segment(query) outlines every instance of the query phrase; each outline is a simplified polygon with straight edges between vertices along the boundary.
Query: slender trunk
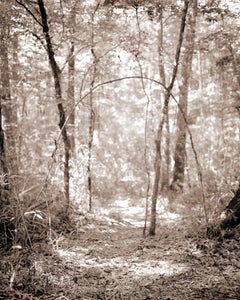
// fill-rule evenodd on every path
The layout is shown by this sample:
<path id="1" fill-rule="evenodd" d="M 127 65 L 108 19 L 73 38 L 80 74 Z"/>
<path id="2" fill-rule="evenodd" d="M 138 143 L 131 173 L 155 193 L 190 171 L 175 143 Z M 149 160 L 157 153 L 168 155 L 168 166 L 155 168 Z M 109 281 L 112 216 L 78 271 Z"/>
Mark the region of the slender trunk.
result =
<path id="1" fill-rule="evenodd" d="M 19 65 L 18 53 L 19 49 L 19 44 L 18 35 L 17 33 L 13 33 L 12 40 L 12 53 L 13 57 L 12 70 L 12 78 L 14 82 L 14 83 L 18 83 L 19 77 L 18 73 Z"/>
<path id="2" fill-rule="evenodd" d="M 143 231 L 143 235 L 145 238 L 146 234 L 148 218 L 149 198 L 150 186 L 150 171 L 148 163 L 148 137 L 147 133 L 148 127 L 148 118 L 149 112 L 150 98 L 146 90 L 145 81 L 144 83 L 143 76 L 144 78 L 143 70 L 139 56 L 140 52 L 140 48 L 142 40 L 142 36 L 140 24 L 139 19 L 138 9 L 137 6 L 135 10 L 136 14 L 136 21 L 138 32 L 138 39 L 137 52 L 135 55 L 136 60 L 138 64 L 140 73 L 142 89 L 147 100 L 145 111 L 145 115 L 144 136 L 144 164 L 146 177 L 146 181 L 145 202 L 145 213 Z"/>
<path id="3" fill-rule="evenodd" d="M 19 127 L 18 144 L 18 164 L 21 169 L 23 167 L 21 161 L 22 163 L 22 151 L 23 137 L 22 139 L 23 129 L 24 119 L 26 106 L 26 102 L 27 100 L 25 96 L 23 96 L 23 101 L 19 118 Z"/>
<path id="4" fill-rule="evenodd" d="M 73 110 L 73 108 L 75 104 L 75 51 L 74 38 L 76 23 L 76 18 L 75 7 L 73 7 L 70 14 L 70 27 L 71 35 L 72 35 L 70 48 L 68 62 L 68 88 L 67 95 L 69 107 L 69 111 L 68 128 L 70 144 L 71 149 L 71 153 L 74 158 L 75 154 L 75 134 L 74 130 L 75 126 L 75 110 Z"/>
<path id="5" fill-rule="evenodd" d="M 93 105 L 93 93 L 90 94 L 89 121 L 89 127 L 88 154 L 88 163 L 87 167 L 88 179 L 88 186 L 89 202 L 88 209 L 91 213 L 92 209 L 92 150 L 94 131 L 95 121 L 95 117 Z"/>
<path id="6" fill-rule="evenodd" d="M 187 118 L 188 93 L 189 85 L 189 80 L 191 75 L 192 67 L 192 61 L 194 48 L 195 32 L 196 25 L 197 5 L 197 0 L 192 1 L 192 7 L 191 14 L 189 10 L 188 19 L 188 24 L 186 33 L 185 48 L 183 52 L 183 63 L 181 72 L 181 76 L 182 80 L 180 85 L 179 102 L 182 111 L 178 110 L 177 121 L 177 135 L 175 149 L 174 160 L 175 162 L 173 174 L 173 180 L 170 188 L 174 191 L 183 191 L 185 173 L 186 155 L 186 139 L 187 129 L 185 121 L 182 114 Z"/>
<path id="7" fill-rule="evenodd" d="M 17 87 L 19 82 L 19 76 L 18 72 L 19 68 L 19 63 L 18 54 L 19 46 L 18 33 L 13 33 L 12 40 L 12 61 L 13 59 L 12 66 L 12 90 L 14 94 L 14 95 L 18 95 Z M 16 150 L 17 156 L 17 165 L 20 170 L 21 168 L 21 143 L 22 145 L 21 136 L 21 127 L 22 121 L 21 117 L 18 117 L 18 130 L 17 134 L 18 134 L 16 141 L 17 146 Z"/>
<path id="8" fill-rule="evenodd" d="M 181 49 L 182 45 L 186 19 L 188 8 L 189 1 L 185 0 L 184 2 L 184 6 L 181 23 L 178 43 L 176 51 L 172 77 L 169 85 L 165 93 L 164 106 L 163 105 L 162 117 L 160 120 L 157 132 L 155 143 L 156 144 L 155 163 L 154 167 L 155 171 L 154 182 L 151 207 L 151 216 L 149 232 L 150 235 L 155 235 L 156 223 L 156 207 L 159 190 L 160 169 L 161 167 L 161 150 L 162 134 L 163 126 L 165 122 L 168 109 L 169 101 L 174 84 L 177 74 Z"/>
<path id="9" fill-rule="evenodd" d="M 74 89 L 75 85 L 75 77 L 74 79 L 75 67 L 74 48 L 74 43 L 72 40 L 71 44 L 69 56 L 68 69 L 68 100 L 70 111 L 74 107 L 75 103 L 75 93 Z M 75 112 L 74 110 L 69 112 L 70 113 L 68 123 L 69 139 L 70 141 L 71 153 L 73 157 L 75 154 L 75 138 L 74 134 L 75 122 Z"/>
<path id="10" fill-rule="evenodd" d="M 94 133 L 95 125 L 95 115 L 93 101 L 93 94 L 92 90 L 94 87 L 95 82 L 97 74 L 97 66 L 98 58 L 95 51 L 94 44 L 94 22 L 95 14 L 97 11 L 99 7 L 99 3 L 98 3 L 92 15 L 92 20 L 91 25 L 92 23 L 91 34 L 91 52 L 93 59 L 93 67 L 92 80 L 90 85 L 91 89 L 91 91 L 89 97 L 89 125 L 88 156 L 88 163 L 87 168 L 88 178 L 88 182 L 89 204 L 89 211 L 92 211 L 92 150 Z"/>
<path id="11" fill-rule="evenodd" d="M 159 72 L 161 81 L 163 85 L 166 85 L 166 80 L 165 69 L 164 62 L 163 45 L 163 18 L 162 13 L 164 12 L 161 12 L 160 19 L 160 28 L 158 34 L 158 38 L 159 42 L 158 46 L 159 64 Z"/>
<path id="12" fill-rule="evenodd" d="M 164 151 L 165 160 L 165 164 L 162 177 L 162 183 L 161 190 L 164 192 L 168 193 L 170 184 L 169 183 L 170 177 L 170 155 L 170 135 L 169 116 L 169 108 L 166 113 L 166 134 L 165 141 L 166 143 Z"/>
<path id="13" fill-rule="evenodd" d="M 168 191 L 169 189 L 169 178 L 170 158 L 170 139 L 169 118 L 169 112 L 167 107 L 166 114 L 166 142 L 164 150 L 164 159 L 162 176 L 161 181 L 161 190 L 164 191 Z M 163 85 L 166 86 L 166 79 L 164 62 L 163 45 L 163 35 L 164 37 L 163 30 L 163 9 L 161 9 L 159 21 L 160 23 L 160 28 L 158 34 L 158 39 L 159 41 L 158 45 L 159 65 L 159 71 L 160 79 Z"/>
<path id="14" fill-rule="evenodd" d="M 70 150 L 70 144 L 65 124 L 66 120 L 65 111 L 63 105 L 62 93 L 61 86 L 61 79 L 60 81 L 61 72 L 58 66 L 56 61 L 51 39 L 49 32 L 48 19 L 43 0 L 38 0 L 38 4 L 41 16 L 42 23 L 42 27 L 46 43 L 47 48 L 47 52 L 51 69 L 53 74 L 55 91 L 55 97 L 59 114 L 59 127 L 61 131 L 62 136 L 64 145 L 64 156 L 65 160 L 64 165 L 64 187 L 65 195 L 67 202 L 67 206 L 66 213 L 69 206 L 70 197 L 69 196 L 69 186 L 70 174 L 69 170 Z"/>
<path id="15" fill-rule="evenodd" d="M 202 94 L 203 88 L 203 75 L 202 62 L 202 58 L 201 49 L 198 49 L 197 53 L 198 61 L 197 59 L 198 63 L 198 67 L 199 73 L 198 79 L 199 77 L 199 89 Z"/>
<path id="16" fill-rule="evenodd" d="M 8 174 L 8 170 L 6 157 L 5 144 L 5 137 L 3 129 L 2 118 L 2 98 L 0 98 L 0 170 L 1 176 L 0 181 L 0 211 L 8 204 L 10 203 L 9 195 L 8 193 L 9 189 Z"/>
<path id="17" fill-rule="evenodd" d="M 171 93 L 169 90 L 165 93 L 164 105 L 163 108 L 162 117 L 159 123 L 159 125 L 156 137 L 155 144 L 156 145 L 155 162 L 154 167 L 155 173 L 154 177 L 153 190 L 151 202 L 151 215 L 149 233 L 151 235 L 155 235 L 156 221 L 156 215 L 157 211 L 156 210 L 157 200 L 159 193 L 159 184 L 161 172 L 160 171 L 162 160 L 161 152 L 162 142 L 162 134 L 164 123 L 165 123 L 167 114 L 169 101 Z"/>

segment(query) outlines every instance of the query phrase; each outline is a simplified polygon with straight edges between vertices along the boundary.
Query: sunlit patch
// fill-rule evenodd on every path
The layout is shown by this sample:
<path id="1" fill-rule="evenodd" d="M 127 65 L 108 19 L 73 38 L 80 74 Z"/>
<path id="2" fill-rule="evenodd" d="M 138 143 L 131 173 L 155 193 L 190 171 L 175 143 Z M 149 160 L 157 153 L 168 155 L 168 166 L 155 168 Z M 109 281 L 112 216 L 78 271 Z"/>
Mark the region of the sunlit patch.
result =
<path id="1" fill-rule="evenodd" d="M 227 217 L 227 213 L 225 211 L 221 213 L 220 218 L 222 220 L 223 220 Z"/>
<path id="2" fill-rule="evenodd" d="M 168 212 L 166 211 L 165 213 L 160 215 L 160 220 L 164 221 L 165 224 L 167 224 L 175 222 L 181 220 L 182 217 L 180 217 L 182 216 L 176 213 Z"/>
<path id="3" fill-rule="evenodd" d="M 66 262 L 70 262 L 79 267 L 86 267 L 86 268 L 94 266 L 96 268 L 104 269 L 108 269 L 112 274 L 124 272 L 133 277 L 147 276 L 152 275 L 160 275 L 169 276 L 178 274 L 186 271 L 189 268 L 185 265 L 165 260 L 142 260 L 136 257 L 130 259 L 123 257 L 117 257 L 108 259 L 104 258 L 102 259 L 98 257 L 90 257 L 91 250 L 82 247 L 78 247 L 71 250 L 63 250 L 61 249 L 57 251 L 60 257 L 62 257 Z"/>
<path id="4" fill-rule="evenodd" d="M 115 233 L 118 231 L 110 228 L 108 229 L 102 229 L 101 232 L 104 233 Z"/>
<path id="5" fill-rule="evenodd" d="M 123 208 L 128 208 L 129 206 L 129 201 L 127 200 L 115 200 L 114 202 L 114 206 L 117 206 Z"/>
<path id="6" fill-rule="evenodd" d="M 128 270 L 131 272 L 135 272 L 133 273 L 137 276 L 158 275 L 162 275 L 169 276 L 178 274 L 183 272 L 187 270 L 187 267 L 182 264 L 179 264 L 173 263 L 169 261 L 147 261 L 142 263 L 136 264 Z"/>
<path id="7" fill-rule="evenodd" d="M 139 227 L 143 227 L 144 223 L 146 209 L 145 206 L 145 199 L 140 199 L 137 207 L 129 204 L 132 202 L 128 199 L 119 199 L 114 201 L 109 209 L 105 213 L 107 214 L 116 213 L 126 222 L 134 226 Z M 180 214 L 171 212 L 169 209 L 169 203 L 168 198 L 160 197 L 157 205 L 157 209 L 158 219 L 161 223 L 166 224 L 170 224 L 175 223 L 181 221 L 182 217 Z M 106 216 L 103 217 L 106 218 Z"/>

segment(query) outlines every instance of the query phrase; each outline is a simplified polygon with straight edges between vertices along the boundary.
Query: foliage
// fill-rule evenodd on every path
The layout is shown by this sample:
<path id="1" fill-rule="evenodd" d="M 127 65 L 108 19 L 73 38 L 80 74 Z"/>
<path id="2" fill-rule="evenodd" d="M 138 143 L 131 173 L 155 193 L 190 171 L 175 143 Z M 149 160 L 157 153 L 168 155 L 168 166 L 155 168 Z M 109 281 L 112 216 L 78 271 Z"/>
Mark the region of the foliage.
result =
<path id="1" fill-rule="evenodd" d="M 186 141 L 186 162 L 184 188 L 182 194 L 160 191 L 157 221 L 161 236 L 155 240 L 131 239 L 133 228 L 128 231 L 128 214 L 133 204 L 135 209 L 134 219 L 142 224 L 144 211 L 149 214 L 149 207 L 144 208 L 144 202 L 148 203 L 153 187 L 155 137 L 164 102 L 164 90 L 159 70 L 159 36 L 162 29 L 162 55 L 168 87 L 175 62 L 175 52 L 184 1 L 45 1 L 54 53 L 60 71 L 64 111 L 69 115 L 74 110 L 75 120 L 73 127 L 75 143 L 75 154 L 70 159 L 70 208 L 66 216 L 67 201 L 64 192 L 64 148 L 58 123 L 58 114 L 54 97 L 54 81 L 51 74 L 36 1 L 20 1 L 1 2 L 11 16 L 6 37 L 10 73 L 11 95 L 17 114 L 16 146 L 18 174 L 1 170 L 1 195 L 11 200 L 5 204 L 1 198 L 0 225 L 0 243 L 8 255 L 1 263 L 1 280 L 3 297 L 33 299 L 54 299 L 84 297 L 150 299 L 156 297 L 180 299 L 178 294 L 183 285 L 190 300 L 199 297 L 210 299 L 225 298 L 233 299 L 239 291 L 232 282 L 232 290 L 221 276 L 216 278 L 214 263 L 220 261 L 219 268 L 226 267 L 237 278 L 238 242 L 208 240 L 205 233 L 207 225 L 203 224 L 203 206 L 197 166 L 189 134 Z M 186 117 L 203 175 L 203 185 L 213 238 L 223 235 L 219 227 L 219 215 L 230 200 L 239 182 L 239 99 L 240 78 L 239 33 L 239 3 L 232 0 L 228 4 L 224 1 L 199 1 L 195 44 L 189 90 L 188 113 Z M 78 235 L 73 237 L 82 249 L 85 239 L 89 253 L 84 256 L 87 261 L 92 251 L 107 263 L 107 268 L 85 267 L 79 271 L 77 266 L 67 269 L 68 262 L 64 262 L 55 256 L 47 257 L 60 246 L 67 248 L 61 237 L 66 233 Z M 136 273 L 138 264 L 134 264 L 134 259 L 145 259 L 154 270 L 154 262 L 162 255 L 168 257 L 170 253 L 175 255 L 174 259 L 190 263 L 190 269 L 183 274 L 140 280 L 131 275 L 126 288 L 125 272 Z M 93 139 L 91 158 L 93 211 L 100 213 L 103 209 L 108 212 L 108 222 L 125 224 L 126 229 L 109 228 L 109 223 L 102 225 L 103 216 L 97 221 L 87 212 L 89 205 L 88 175 L 90 109 L 93 109 Z M 170 178 L 173 172 L 176 135 L 177 105 L 182 78 L 179 72 L 172 91 L 173 95 L 169 102 Z M 69 104 L 68 94 L 69 74 L 68 66 L 70 49 L 73 44 L 75 64 L 74 81 L 75 107 Z M 112 258 L 116 253 L 124 259 L 128 259 L 137 268 L 130 271 Z M 74 289 L 63 296 L 61 283 L 67 278 Z M 199 284 L 199 275 L 202 271 L 206 275 L 205 290 Z M 110 229 L 118 231 L 113 242 L 106 238 Z M 184 226 L 172 222 L 172 216 L 180 216 Z M 163 158 L 166 145 L 166 128 L 163 128 Z M 116 206 L 116 201 L 123 201 L 126 206 L 124 211 Z M 127 236 L 124 256 L 118 238 L 124 246 L 124 235 Z M 3 116 L 1 125 L 4 133 L 8 124 Z M 77 18 L 73 29 L 71 18 L 72 10 Z M 10 180 L 12 189 L 2 189 L 8 182 L 4 179 Z M 182 231 L 184 238 L 174 244 L 177 237 Z M 183 55 L 179 57 L 179 67 L 184 65 Z M 188 282 L 193 273 L 194 279 L 189 290 Z M 164 217 L 169 220 L 168 226 L 161 224 Z M 166 289 L 173 284 L 176 289 L 170 292 Z M 227 250 L 231 254 L 234 264 L 229 261 Z M 67 275 L 60 281 L 59 272 Z M 107 261 L 109 257 L 113 259 L 111 264 Z M 238 228 L 233 233 L 238 236 Z M 199 274 L 193 270 L 200 268 Z"/>
<path id="2" fill-rule="evenodd" d="M 103 198 L 108 191 L 104 191 L 107 181 L 112 192 L 111 181 L 113 188 L 124 176 L 118 166 L 124 166 L 124 156 L 129 162 L 125 168 L 135 170 L 139 169 L 133 177 L 140 179 L 137 187 L 131 190 L 138 190 L 145 181 L 145 172 L 141 165 L 142 157 L 141 146 L 144 140 L 144 133 L 139 129 L 144 127 L 144 112 L 146 100 L 139 82 L 124 81 L 121 85 L 107 86 L 96 91 L 94 108 L 97 122 L 95 130 L 93 176 L 98 180 L 94 180 L 95 192 Z M 218 33 L 221 21 L 215 22 L 212 26 L 207 26 L 206 14 L 210 14 L 210 10 L 202 6 L 203 17 L 199 16 L 203 30 L 197 30 L 199 49 L 195 50 L 201 55 L 202 73 L 202 84 L 199 79 L 199 62 L 196 54 L 193 72 L 189 118 L 194 122 L 191 127 L 196 140 L 204 136 L 198 146 L 198 151 L 202 161 L 201 165 L 207 165 L 219 175 L 214 175 L 220 179 L 226 178 L 231 171 L 228 162 L 226 147 L 220 147 L 222 152 L 217 155 L 212 151 L 206 154 L 204 149 L 219 149 L 219 144 L 232 142 L 238 117 L 234 112 L 234 100 L 228 109 L 233 110 L 229 116 L 230 124 L 221 118 L 226 101 L 220 92 L 216 94 L 219 89 L 214 75 L 218 72 L 216 66 L 220 64 L 220 60 L 211 56 L 216 44 L 219 50 L 225 45 L 224 40 L 225 34 L 221 37 Z M 19 85 L 21 92 L 18 97 L 19 110 L 22 110 L 21 141 L 22 145 L 21 158 L 23 170 L 42 168 L 45 173 L 49 162 L 49 157 L 54 149 L 54 141 L 56 137 L 57 123 L 56 110 L 53 104 L 53 87 L 46 62 L 36 64 L 31 60 L 40 61 L 44 54 L 39 42 L 22 31 L 19 40 L 19 57 L 21 65 L 19 72 Z M 107 8 L 99 8 L 94 26 L 96 43 L 95 50 L 99 58 L 98 69 L 98 82 L 105 81 L 111 78 L 116 78 L 116 71 L 123 77 L 130 73 L 135 74 L 139 72 L 137 64 L 134 58 L 134 54 L 140 44 L 141 53 L 140 57 L 144 67 L 144 73 L 157 74 L 156 63 L 156 45 L 152 42 L 156 37 L 157 22 L 149 20 L 146 14 L 141 13 L 140 24 L 144 41 L 139 41 L 137 28 L 134 24 L 134 10 L 130 19 L 117 8 L 109 15 L 105 14 Z M 77 31 L 83 33 L 74 37 L 76 45 L 76 82 L 80 82 L 81 90 L 77 91 L 76 99 L 80 99 L 90 82 L 91 65 L 90 52 L 90 30 L 86 22 L 90 17 L 93 7 L 85 4 L 77 7 Z M 67 25 L 69 8 L 77 3 L 73 3 L 66 5 L 61 13 L 58 6 L 47 4 L 48 12 L 51 22 L 56 55 L 62 69 L 63 91 L 66 96 L 66 63 L 67 56 L 63 54 L 67 51 L 71 34 Z M 76 112 L 76 130 L 78 134 L 77 151 L 81 156 L 82 150 L 87 144 L 88 109 L 86 100 L 82 100 Z M 149 121 L 148 137 L 149 143 L 149 162 L 153 161 L 151 150 L 151 137 L 157 122 L 156 106 L 160 95 L 153 92 L 158 88 L 146 83 L 151 99 L 151 111 L 152 117 Z M 165 7 L 164 16 L 166 18 L 165 35 L 174 34 L 175 23 L 178 22 L 178 16 L 168 12 L 168 5 L 163 3 Z M 172 39 L 165 39 L 166 74 L 171 68 L 171 63 L 174 52 L 174 47 Z M 193 158 L 190 147 L 187 151 L 189 165 L 194 179 L 195 168 Z M 86 181 L 81 179 L 81 194 L 71 195 L 74 199 L 84 197 L 84 186 Z M 223 18 L 232 22 L 231 16 L 226 13 Z M 170 114 L 174 117 L 175 105 L 172 104 Z M 235 166 L 235 155 L 231 152 L 231 160 Z M 137 111 L 134 103 L 143 102 Z M 208 127 L 208 137 L 206 133 L 206 128 L 202 126 L 203 120 Z M 26 30 L 28 24 L 21 23 L 22 29 Z M 112 143 L 118 144 L 119 149 L 113 148 Z M 227 134 L 222 131 L 221 123 L 223 124 Z M 224 28 L 229 31 L 237 31 L 233 28 Z M 222 160 L 226 167 L 220 169 Z M 215 84 L 209 83 L 209 69 L 211 80 Z M 136 126 L 131 126 L 134 117 Z M 213 130 L 218 137 L 213 139 Z M 25 153 L 33 155 L 31 160 Z M 175 135 L 173 126 L 170 134 Z M 31 127 L 27 124 L 34 119 Z M 25 50 L 26 40 L 29 50 Z M 211 104 L 207 102 L 211 95 Z M 224 137 L 221 143 L 219 135 Z M 20 109 L 23 102 L 24 110 Z M 37 72 L 32 66 L 37 66 Z M 116 165 L 116 171 L 111 167 Z M 149 62 L 145 68 L 145 61 Z M 31 83 L 31 90 L 27 87 Z M 229 98 L 231 93 L 229 84 Z M 215 140 L 215 145 L 210 146 Z M 53 26 L 54 22 L 59 26 Z M 230 74 L 234 71 L 229 69 Z"/>

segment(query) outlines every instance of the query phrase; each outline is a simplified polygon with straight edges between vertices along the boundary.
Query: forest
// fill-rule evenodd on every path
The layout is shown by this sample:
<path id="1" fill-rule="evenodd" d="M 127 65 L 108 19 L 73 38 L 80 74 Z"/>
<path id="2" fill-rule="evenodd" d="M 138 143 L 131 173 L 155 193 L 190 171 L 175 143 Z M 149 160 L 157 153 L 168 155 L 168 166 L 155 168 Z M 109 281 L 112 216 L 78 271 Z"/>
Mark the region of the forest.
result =
<path id="1" fill-rule="evenodd" d="M 97 299 L 134 300 L 240 299 L 240 73 L 240 5 L 238 0 L 53 0 L 0 0 L 0 258 L 0 299 L 51 300 Z"/>

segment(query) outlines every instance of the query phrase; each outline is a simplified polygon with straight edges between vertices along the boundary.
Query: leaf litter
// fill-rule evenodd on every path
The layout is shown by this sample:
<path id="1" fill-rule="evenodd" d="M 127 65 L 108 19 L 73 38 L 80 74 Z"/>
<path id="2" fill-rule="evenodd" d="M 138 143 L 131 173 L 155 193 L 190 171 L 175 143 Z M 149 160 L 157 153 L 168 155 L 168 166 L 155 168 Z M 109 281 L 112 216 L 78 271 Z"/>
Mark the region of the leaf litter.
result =
<path id="1" fill-rule="evenodd" d="M 179 221 L 174 225 L 170 224 L 159 224 L 159 233 L 154 237 L 142 238 L 142 228 L 125 221 L 93 216 L 83 223 L 80 230 L 66 236 L 60 235 L 55 239 L 52 256 L 43 251 L 35 253 L 29 257 L 29 264 L 28 273 L 23 273 L 24 268 L 20 266 L 15 275 L 15 280 L 10 288 L 0 292 L 0 299 L 85 299 L 128 299 L 132 300 L 151 299 L 175 300 L 196 299 L 230 299 L 235 300 L 240 299 L 240 268 L 239 264 L 240 258 L 240 240 L 226 240 L 222 242 L 208 240 L 204 235 L 194 234 L 186 235 L 183 226 Z M 29 287 L 26 292 L 27 282 Z M 25 277 L 25 286 L 23 282 Z"/>

